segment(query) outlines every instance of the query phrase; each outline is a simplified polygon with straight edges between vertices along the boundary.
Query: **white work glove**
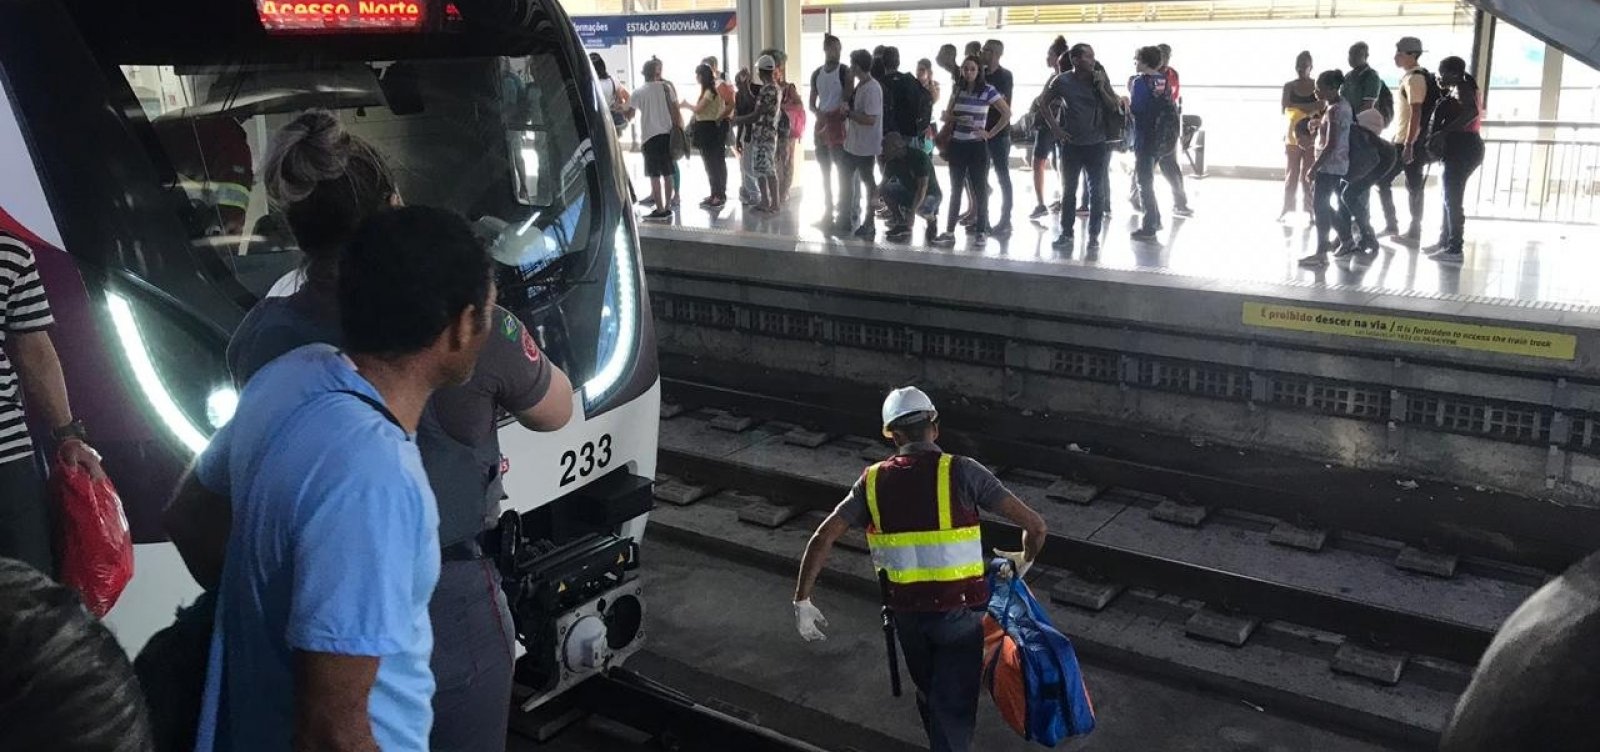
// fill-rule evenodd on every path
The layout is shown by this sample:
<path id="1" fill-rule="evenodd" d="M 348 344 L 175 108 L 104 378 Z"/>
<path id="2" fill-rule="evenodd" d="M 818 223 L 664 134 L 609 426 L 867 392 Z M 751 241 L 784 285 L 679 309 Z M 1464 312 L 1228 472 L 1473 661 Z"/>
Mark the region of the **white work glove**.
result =
<path id="1" fill-rule="evenodd" d="M 825 640 L 826 636 L 820 631 L 819 626 L 827 627 L 828 623 L 822 612 L 807 599 L 794 602 L 796 626 L 800 635 L 807 641 Z"/>
<path id="2" fill-rule="evenodd" d="M 1022 578 L 1032 566 L 1032 561 L 1026 559 L 1025 551 L 1006 551 L 995 549 L 994 554 L 1011 562 L 1014 566 L 1016 577 Z"/>

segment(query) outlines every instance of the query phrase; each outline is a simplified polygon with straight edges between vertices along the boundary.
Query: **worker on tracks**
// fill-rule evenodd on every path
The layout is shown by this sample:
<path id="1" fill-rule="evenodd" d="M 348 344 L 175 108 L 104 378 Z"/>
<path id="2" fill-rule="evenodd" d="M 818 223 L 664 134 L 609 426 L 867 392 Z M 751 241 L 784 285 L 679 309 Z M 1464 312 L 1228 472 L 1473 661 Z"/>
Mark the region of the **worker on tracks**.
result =
<path id="1" fill-rule="evenodd" d="M 979 509 L 999 515 L 1023 529 L 1022 550 L 994 552 L 1014 563 L 1018 577 L 1025 573 L 1046 541 L 1047 526 L 1041 517 L 1009 491 L 985 466 L 970 458 L 945 454 L 936 443 L 940 431 L 937 412 L 929 396 L 913 386 L 891 391 L 882 407 L 883 434 L 896 443 L 897 455 L 868 468 L 849 493 L 812 536 L 802 559 L 794 601 L 797 629 L 807 641 L 821 640 L 826 620 L 811 600 L 812 590 L 835 542 L 853 526 L 865 526 L 873 563 L 884 585 L 885 605 L 892 614 L 895 632 L 917 692 L 918 707 L 932 752 L 959 752 L 970 748 L 974 732 L 983 647 L 982 619 L 989 599 L 979 516 Z"/>

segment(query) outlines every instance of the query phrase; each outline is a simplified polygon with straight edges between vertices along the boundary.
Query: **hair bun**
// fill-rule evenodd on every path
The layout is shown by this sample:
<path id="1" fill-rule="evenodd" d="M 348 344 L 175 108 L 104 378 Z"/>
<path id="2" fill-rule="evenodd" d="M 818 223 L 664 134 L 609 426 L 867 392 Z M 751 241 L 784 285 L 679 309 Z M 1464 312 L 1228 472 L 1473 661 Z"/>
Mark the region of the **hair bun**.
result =
<path id="1" fill-rule="evenodd" d="M 306 199 L 321 182 L 340 177 L 347 172 L 352 150 L 351 139 L 336 116 L 328 110 L 317 109 L 304 112 L 276 133 L 263 166 L 263 177 L 268 197 L 280 207 Z"/>

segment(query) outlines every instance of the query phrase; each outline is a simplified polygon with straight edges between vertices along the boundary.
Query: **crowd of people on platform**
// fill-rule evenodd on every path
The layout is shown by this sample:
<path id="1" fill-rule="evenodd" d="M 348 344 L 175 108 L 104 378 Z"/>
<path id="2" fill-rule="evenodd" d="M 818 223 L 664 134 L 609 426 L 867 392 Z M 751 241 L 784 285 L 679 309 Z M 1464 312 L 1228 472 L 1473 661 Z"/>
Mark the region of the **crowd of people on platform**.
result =
<path id="1" fill-rule="evenodd" d="M 1181 120 L 1177 71 L 1169 65 L 1169 46 L 1141 49 L 1139 74 L 1129 80 L 1127 94 L 1116 94 L 1089 44 L 1072 46 L 1058 36 L 1048 51 L 1049 82 L 1025 110 L 1015 104 L 1014 74 L 1001 63 L 1006 47 L 1000 39 L 969 43 L 959 56 L 955 45 L 944 45 L 933 60 L 920 59 L 912 72 L 903 71 L 900 51 L 893 46 L 845 53 L 838 37 L 824 35 L 824 63 L 810 74 L 808 102 L 803 100 L 787 73 L 788 56 L 782 50 L 767 49 L 729 85 L 713 56 L 695 70 L 701 90 L 695 101 L 680 97 L 654 57 L 643 68 L 645 83 L 629 94 L 612 82 L 599 55 L 591 56 L 617 125 L 636 119 L 651 194 L 641 200 L 646 220 L 670 220 L 678 203 L 679 163 L 692 146 L 702 154 L 711 190 L 701 208 L 719 209 L 727 205 L 728 149 L 738 158 L 740 202 L 753 213 L 774 214 L 787 203 L 809 114 L 814 120 L 811 145 L 823 175 L 825 215 L 816 224 L 832 233 L 876 238 L 878 218 L 887 221 L 889 240 L 907 240 L 918 217 L 926 222 L 925 240 L 935 245 L 953 246 L 958 225 L 975 241 L 1011 233 L 1014 198 L 1010 161 L 1014 140 L 1030 141 L 1037 204 L 1028 218 L 1043 222 L 1063 204 L 1046 202 L 1046 170 L 1053 162 L 1060 170 L 1065 205 L 1073 206 L 1080 175 L 1086 187 L 1081 213 L 1090 215 L 1090 245 L 1098 245 L 1101 225 L 1111 209 L 1107 187 L 1111 151 L 1133 147 L 1139 175 L 1130 200 L 1145 220 L 1133 237 L 1152 242 L 1162 222 L 1151 183 L 1158 168 L 1173 188 L 1175 215 L 1190 215 L 1175 149 Z M 942 227 L 938 215 L 944 192 L 932 161 L 936 154 L 947 164 L 950 199 Z M 999 217 L 990 217 L 991 184 L 1000 194 Z M 1056 244 L 1071 245 L 1073 222 L 1068 221 Z M 935 74 L 935 65 L 949 75 L 949 98 Z"/>
<path id="2" fill-rule="evenodd" d="M 701 92 L 681 99 L 654 57 L 644 67 L 645 83 L 630 94 L 611 83 L 600 56 L 591 56 L 619 126 L 637 116 L 646 172 L 651 182 L 644 220 L 670 220 L 678 204 L 679 161 L 698 150 L 711 188 L 700 207 L 715 210 L 727 206 L 728 150 L 737 157 L 740 202 L 752 213 L 776 214 L 787 204 L 808 119 L 812 118 L 811 147 L 822 173 L 825 213 L 816 224 L 831 233 L 873 239 L 885 219 L 890 240 L 908 240 L 919 217 L 926 222 L 925 241 L 938 246 L 953 246 L 958 225 L 972 241 L 1011 234 L 1014 199 L 1010 160 L 1014 141 L 1027 141 L 1036 204 L 1028 219 L 1044 223 L 1065 204 L 1086 217 L 1089 250 L 1097 248 L 1111 210 L 1109 175 L 1114 153 L 1132 152 L 1133 177 L 1128 203 L 1141 217 L 1132 239 L 1154 243 L 1164 224 L 1154 185 L 1158 171 L 1171 188 L 1173 216 L 1192 216 L 1179 159 L 1184 124 L 1181 83 L 1167 44 L 1142 47 L 1134 54 L 1135 73 L 1118 92 L 1091 46 L 1057 37 L 1046 52 L 1047 83 L 1033 99 L 1018 100 L 1001 39 L 968 43 L 962 52 L 948 44 L 906 73 L 897 47 L 846 52 L 831 33 L 823 39 L 824 63 L 811 72 L 805 99 L 787 73 L 788 57 L 782 50 L 767 49 L 730 84 L 712 56 L 694 70 Z M 1298 206 L 1313 217 L 1316 250 L 1300 262 L 1307 267 L 1378 250 L 1380 236 L 1419 246 L 1428 164 L 1442 163 L 1443 213 L 1438 242 L 1423 249 L 1443 263 L 1462 259 L 1464 185 L 1483 158 L 1480 94 L 1460 57 L 1444 58 L 1436 75 L 1421 67 L 1422 44 L 1415 37 L 1400 39 L 1393 59 L 1402 72 L 1399 89 L 1393 93 L 1368 63 L 1368 46 L 1362 42 L 1349 49 L 1350 71 L 1331 70 L 1315 76 L 1309 51 L 1296 58 L 1297 77 L 1283 86 L 1282 106 L 1287 118 L 1283 219 Z M 1410 225 L 1400 228 L 1390 187 L 1404 174 Z M 1076 221 L 1064 221 L 1054 241 L 1057 248 L 1073 246 Z M 1386 224 L 1373 230 L 1369 196 L 1376 187 Z M 1059 172 L 1060 201 L 1047 201 L 1050 166 Z M 999 215 L 990 216 L 991 191 L 999 190 Z M 947 180 L 940 182 L 933 157 L 947 164 Z M 948 74 L 949 97 L 935 70 Z"/>
<path id="3" fill-rule="evenodd" d="M 1482 118 L 1482 94 L 1461 57 L 1446 57 L 1440 61 L 1437 76 L 1420 65 L 1424 46 L 1416 37 L 1402 37 L 1396 44 L 1393 63 L 1403 71 L 1398 90 L 1392 93 L 1369 63 L 1369 47 L 1364 41 L 1351 46 L 1348 54 L 1349 72 L 1331 68 L 1312 78 L 1313 62 L 1310 52 L 1301 52 L 1296 61 L 1296 78 L 1283 86 L 1282 106 L 1287 119 L 1284 199 L 1280 220 L 1294 210 L 1297 193 L 1301 208 L 1313 215 L 1316 229 L 1316 251 L 1300 260 L 1300 265 L 1312 268 L 1326 267 L 1329 258 L 1374 254 L 1380 249 L 1379 237 L 1387 236 L 1414 247 L 1421 244 L 1426 174 L 1431 161 L 1442 163 L 1443 209 L 1438 241 L 1422 249 L 1440 263 L 1460 263 L 1463 258 L 1465 185 L 1484 158 L 1484 146 L 1479 134 Z M 1409 226 L 1401 231 L 1392 195 L 1392 185 L 1402 174 L 1408 196 Z M 1376 186 L 1386 224 L 1381 231 L 1373 231 L 1369 197 Z M 1393 125 L 1389 140 L 1382 134 Z"/>

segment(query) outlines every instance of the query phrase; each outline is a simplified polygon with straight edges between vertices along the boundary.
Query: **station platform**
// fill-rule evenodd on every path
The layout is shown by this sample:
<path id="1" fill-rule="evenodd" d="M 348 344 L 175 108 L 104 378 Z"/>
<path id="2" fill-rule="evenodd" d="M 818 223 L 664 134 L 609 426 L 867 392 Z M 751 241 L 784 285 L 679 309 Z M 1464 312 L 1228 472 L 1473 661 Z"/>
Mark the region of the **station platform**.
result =
<path id="1" fill-rule="evenodd" d="M 1027 219 L 1035 204 L 1030 172 L 1013 170 L 1017 199 L 1011 236 L 973 244 L 958 228 L 955 248 L 927 246 L 920 221 L 910 242 L 896 243 L 879 238 L 871 242 L 827 233 L 815 226 L 824 211 L 819 168 L 810 160 L 802 161 L 790 203 L 777 216 L 752 213 L 734 203 L 716 212 L 695 206 L 708 191 L 699 162 L 682 161 L 682 207 L 671 223 L 642 222 L 648 257 L 665 262 L 663 244 L 691 244 L 709 265 L 713 247 L 762 252 L 705 269 L 730 274 L 748 264 L 770 269 L 769 279 L 800 284 L 849 284 L 852 276 L 863 291 L 1028 307 L 1019 294 L 1045 283 L 1042 309 L 1158 323 L 1152 315 L 1166 309 L 1173 324 L 1257 335 L 1264 328 L 1318 335 L 1376 337 L 1377 329 L 1358 330 L 1359 320 L 1325 324 L 1286 319 L 1271 327 L 1248 324 L 1238 303 L 1252 301 L 1491 326 L 1510 325 L 1586 339 L 1600 322 L 1600 288 L 1588 283 L 1600 270 L 1600 226 L 1469 220 L 1464 264 L 1439 264 L 1414 248 L 1387 239 L 1376 258 L 1337 259 L 1324 270 L 1304 270 L 1295 262 L 1316 246 L 1308 216 L 1294 212 L 1283 222 L 1274 221 L 1283 195 L 1276 182 L 1215 177 L 1185 180 L 1195 217 L 1167 216 L 1157 244 L 1130 239 L 1138 220 L 1125 199 L 1129 176 L 1114 167 L 1112 215 L 1097 253 L 1085 252 L 1087 218 L 1078 215 L 1074 248 L 1053 248 L 1060 218 Z M 1526 348 L 1491 338 L 1525 336 L 1478 332 L 1492 339 L 1476 351 L 1500 356 L 1532 354 L 1534 364 L 1573 374 L 1600 369 L 1593 347 L 1569 347 L 1533 336 Z M 1425 357 L 1433 349 L 1474 351 L 1459 331 L 1433 331 L 1411 336 L 1390 331 L 1395 346 L 1378 350 Z M 917 277 L 922 269 L 957 283 L 947 298 Z M 1426 227 L 1437 218 L 1437 186 L 1431 186 Z M 649 189 L 636 158 L 634 181 L 642 196 Z M 1170 210 L 1168 187 L 1158 179 L 1157 198 Z M 1212 312 L 1200 300 L 1230 303 Z M 999 198 L 992 196 L 991 217 L 998 217 Z M 959 272 L 981 273 L 981 283 Z"/>
<path id="2" fill-rule="evenodd" d="M 707 192 L 698 163 L 683 161 L 683 207 L 670 222 L 641 222 L 642 245 L 661 352 L 709 362 L 745 364 L 861 384 L 919 383 L 1010 409 L 1076 416 L 1238 446 L 1283 446 L 1320 461 L 1458 480 L 1531 497 L 1600 505 L 1600 289 L 1593 286 L 1600 227 L 1469 220 L 1465 264 L 1442 266 L 1409 247 L 1387 243 L 1377 257 L 1310 272 L 1295 264 L 1313 241 L 1303 215 L 1277 223 L 1282 187 L 1270 182 L 1213 178 L 1187 181 L 1195 217 L 1169 219 L 1158 244 L 1133 242 L 1134 219 L 1125 198 L 1116 198 L 1101 251 L 1087 255 L 1081 225 L 1074 249 L 1054 250 L 1055 220 L 1034 224 L 1031 174 L 1014 172 L 1019 199 L 1012 236 L 973 245 L 958 231 L 954 249 L 904 243 L 833 237 L 812 226 L 823 214 L 818 169 L 806 161 L 786 212 L 767 217 L 732 206 L 713 213 L 694 206 Z M 1113 196 L 1125 197 L 1126 177 L 1113 170 Z"/>

